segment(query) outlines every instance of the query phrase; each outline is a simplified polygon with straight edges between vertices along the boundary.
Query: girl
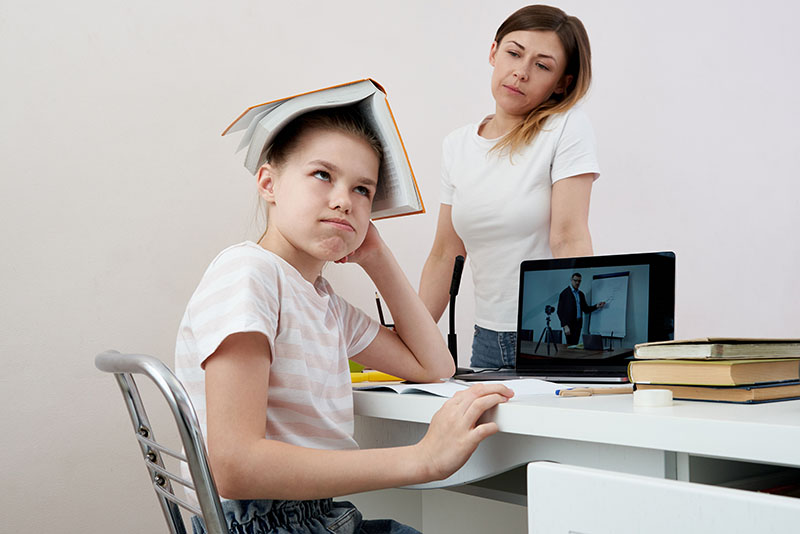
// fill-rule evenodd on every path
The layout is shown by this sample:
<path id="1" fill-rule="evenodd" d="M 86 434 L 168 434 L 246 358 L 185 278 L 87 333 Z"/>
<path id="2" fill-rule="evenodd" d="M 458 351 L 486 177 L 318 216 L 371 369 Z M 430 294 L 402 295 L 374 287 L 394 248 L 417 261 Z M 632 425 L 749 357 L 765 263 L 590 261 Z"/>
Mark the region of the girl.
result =
<path id="1" fill-rule="evenodd" d="M 329 497 L 446 478 L 461 466 L 484 438 L 497 431 L 495 423 L 476 424 L 483 412 L 513 395 L 506 387 L 476 387 L 456 395 L 434 417 L 427 435 L 415 446 L 359 451 L 353 437 L 353 411 L 348 359 L 417 382 L 433 381 L 453 374 L 454 365 L 438 329 L 369 219 L 382 154 L 378 141 L 357 116 L 341 109 L 311 112 L 296 119 L 282 130 L 267 152 L 267 162 L 258 172 L 258 192 L 268 205 L 268 228 L 258 243 L 247 242 L 227 248 L 210 265 L 190 301 L 180 327 L 176 352 L 176 370 L 191 394 L 206 435 L 210 462 L 232 532 L 256 533 L 381 532 L 417 532 L 392 521 L 365 521 L 350 503 L 333 503 Z M 386 329 L 336 295 L 320 273 L 326 262 L 340 260 L 359 264 L 373 280 L 395 317 L 396 332 Z M 201 520 L 194 518 L 195 532 L 205 532 Z"/>
<path id="2" fill-rule="evenodd" d="M 513 367 L 515 363 L 517 298 L 520 261 L 527 259 L 592 255 L 592 244 L 587 222 L 592 183 L 599 175 L 592 130 L 585 113 L 575 107 L 590 87 L 591 71 L 589 40 L 581 21 L 552 6 L 534 5 L 520 9 L 507 18 L 499 28 L 490 49 L 489 62 L 494 68 L 490 86 L 496 105 L 494 114 L 451 133 L 443 142 L 442 198 L 435 239 L 421 277 L 420 296 L 436 321 L 446 306 L 454 256 L 469 254 L 475 293 L 475 330 L 471 363 L 473 367 Z"/>

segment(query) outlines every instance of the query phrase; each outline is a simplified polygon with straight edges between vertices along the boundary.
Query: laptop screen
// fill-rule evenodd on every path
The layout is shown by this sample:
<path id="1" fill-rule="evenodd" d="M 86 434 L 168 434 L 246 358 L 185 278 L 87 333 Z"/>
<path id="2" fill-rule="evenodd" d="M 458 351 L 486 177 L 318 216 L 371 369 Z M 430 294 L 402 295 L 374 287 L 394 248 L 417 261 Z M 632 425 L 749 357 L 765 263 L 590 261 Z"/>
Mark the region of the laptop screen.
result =
<path id="1" fill-rule="evenodd" d="M 671 252 L 644 253 L 525 261 L 521 264 L 517 332 L 517 369 L 564 368 L 579 366 L 624 368 L 632 357 L 634 344 L 674 339 L 675 255 Z"/>

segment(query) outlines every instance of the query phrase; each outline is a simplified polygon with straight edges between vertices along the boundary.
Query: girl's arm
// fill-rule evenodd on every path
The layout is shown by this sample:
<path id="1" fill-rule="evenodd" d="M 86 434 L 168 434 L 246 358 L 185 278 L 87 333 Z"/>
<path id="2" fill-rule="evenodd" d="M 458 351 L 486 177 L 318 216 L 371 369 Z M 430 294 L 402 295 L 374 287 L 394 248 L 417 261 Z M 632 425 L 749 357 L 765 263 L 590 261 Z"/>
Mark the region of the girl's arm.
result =
<path id="1" fill-rule="evenodd" d="M 205 363 L 206 380 L 207 438 L 210 464 L 220 495 L 232 499 L 315 499 L 444 479 L 464 464 L 481 440 L 498 431 L 495 423 L 476 423 L 485 411 L 510 398 L 514 393 L 500 385 L 480 385 L 458 393 L 434 415 L 427 433 L 419 443 L 404 447 L 362 450 L 337 451 L 310 449 L 266 439 L 266 419 L 271 354 L 266 339 L 261 333 L 242 333 L 229 336 Z"/>
<path id="2" fill-rule="evenodd" d="M 591 238 L 588 225 L 588 218 L 591 190 L 594 179 L 594 174 L 583 174 L 557 181 L 553 186 L 551 196 L 550 247 L 554 257 L 590 256 L 593 254 Z"/>
<path id="3" fill-rule="evenodd" d="M 357 251 L 347 257 L 347 261 L 358 263 L 372 279 L 391 312 L 395 330 L 381 328 L 377 336 L 367 348 L 353 358 L 357 362 L 415 382 L 428 382 L 451 376 L 455 371 L 454 363 L 440 331 L 419 296 L 411 285 L 394 256 L 380 237 L 375 227 L 371 224 L 366 238 Z"/>
<path id="4" fill-rule="evenodd" d="M 436 232 L 433 245 L 423 269 L 420 283 L 419 292 L 420 297 L 435 321 L 439 320 L 449 301 L 449 288 L 451 283 L 455 256 L 461 255 L 466 257 L 465 246 L 453 227 L 451 215 L 453 206 L 446 204 L 440 204 L 440 208 Z"/>

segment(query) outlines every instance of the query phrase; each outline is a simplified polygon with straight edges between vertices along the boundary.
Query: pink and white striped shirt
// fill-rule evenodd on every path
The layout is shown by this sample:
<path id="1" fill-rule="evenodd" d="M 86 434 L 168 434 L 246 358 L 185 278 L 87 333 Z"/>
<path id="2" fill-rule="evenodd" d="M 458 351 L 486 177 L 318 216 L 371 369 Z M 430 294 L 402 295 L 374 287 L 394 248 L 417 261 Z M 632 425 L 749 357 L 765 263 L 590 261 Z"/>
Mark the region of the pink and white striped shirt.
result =
<path id="1" fill-rule="evenodd" d="M 348 359 L 365 349 L 377 335 L 379 327 L 376 321 L 335 294 L 326 280 L 320 276 L 313 285 L 303 278 L 297 270 L 280 257 L 250 241 L 226 248 L 213 260 L 189 302 L 180 326 L 176 346 L 175 372 L 188 391 L 205 435 L 207 435 L 206 419 L 204 362 L 228 335 L 243 332 L 260 332 L 267 337 L 272 356 L 269 379 L 266 438 L 317 449 L 353 449 L 358 447 L 353 437 L 354 417 Z"/>

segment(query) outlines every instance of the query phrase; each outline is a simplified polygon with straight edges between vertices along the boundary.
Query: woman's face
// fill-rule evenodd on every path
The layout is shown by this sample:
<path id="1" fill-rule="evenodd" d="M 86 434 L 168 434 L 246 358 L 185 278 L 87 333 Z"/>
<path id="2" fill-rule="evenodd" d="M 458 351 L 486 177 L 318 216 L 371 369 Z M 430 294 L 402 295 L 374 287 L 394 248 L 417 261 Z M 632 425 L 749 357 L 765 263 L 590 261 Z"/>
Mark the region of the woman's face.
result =
<path id="1" fill-rule="evenodd" d="M 572 76 L 564 76 L 567 60 L 565 51 L 556 33 L 552 31 L 534 31 L 522 30 L 511 32 L 503 37 L 500 43 L 493 42 L 490 53 L 490 63 L 494 68 L 491 81 L 491 90 L 496 103 L 497 112 L 512 117 L 524 118 L 530 111 L 547 100 L 553 93 L 562 94 L 571 81 Z"/>

